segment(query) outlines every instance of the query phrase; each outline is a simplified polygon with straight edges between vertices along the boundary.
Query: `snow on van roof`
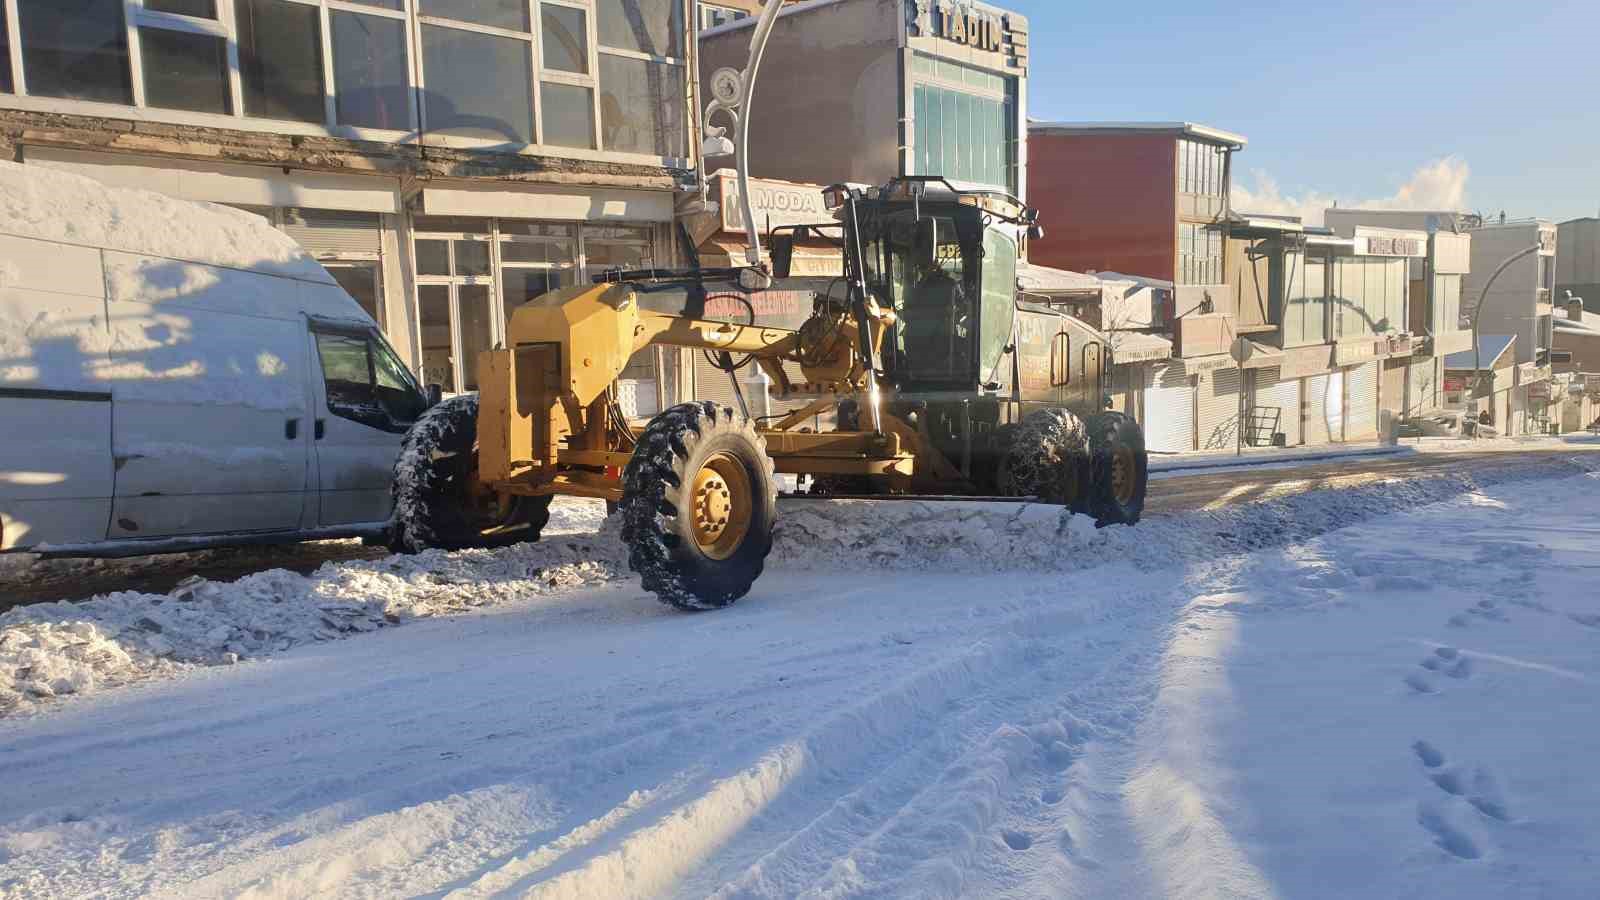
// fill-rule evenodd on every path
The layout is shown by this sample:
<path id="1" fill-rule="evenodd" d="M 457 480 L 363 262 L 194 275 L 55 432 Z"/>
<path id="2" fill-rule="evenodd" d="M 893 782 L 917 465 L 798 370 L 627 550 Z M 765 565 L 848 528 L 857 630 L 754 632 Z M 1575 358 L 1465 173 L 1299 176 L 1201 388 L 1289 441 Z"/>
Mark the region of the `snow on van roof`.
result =
<path id="1" fill-rule="evenodd" d="M 291 238 L 254 214 L 215 204 L 181 200 L 151 191 L 108 186 L 87 177 L 37 166 L 0 161 L 0 232 L 22 236 L 241 269 L 331 284 L 332 277 Z"/>

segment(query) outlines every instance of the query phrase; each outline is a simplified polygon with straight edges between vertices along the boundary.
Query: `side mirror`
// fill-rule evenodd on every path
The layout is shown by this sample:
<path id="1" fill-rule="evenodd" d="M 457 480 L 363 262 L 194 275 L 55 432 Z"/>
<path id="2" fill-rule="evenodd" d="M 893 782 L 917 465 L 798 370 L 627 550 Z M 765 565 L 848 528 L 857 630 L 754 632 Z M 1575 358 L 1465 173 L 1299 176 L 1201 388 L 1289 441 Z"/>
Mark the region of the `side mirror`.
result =
<path id="1" fill-rule="evenodd" d="M 795 238 L 793 234 L 770 235 L 769 242 L 769 252 L 774 278 L 788 278 L 791 274 L 793 257 L 795 246 Z"/>
<path id="2" fill-rule="evenodd" d="M 1027 237 L 1032 241 L 1042 240 L 1045 234 L 1043 226 L 1035 224 L 1029 226 L 1027 230 Z"/>
<path id="3" fill-rule="evenodd" d="M 437 383 L 430 383 L 425 386 L 424 393 L 427 403 L 430 408 L 437 405 L 442 402 L 443 396 L 443 390 L 441 385 Z"/>
<path id="4" fill-rule="evenodd" d="M 938 235 L 937 220 L 931 217 L 925 217 L 918 220 L 916 226 L 915 247 L 918 259 L 929 267 L 937 265 L 938 261 Z"/>

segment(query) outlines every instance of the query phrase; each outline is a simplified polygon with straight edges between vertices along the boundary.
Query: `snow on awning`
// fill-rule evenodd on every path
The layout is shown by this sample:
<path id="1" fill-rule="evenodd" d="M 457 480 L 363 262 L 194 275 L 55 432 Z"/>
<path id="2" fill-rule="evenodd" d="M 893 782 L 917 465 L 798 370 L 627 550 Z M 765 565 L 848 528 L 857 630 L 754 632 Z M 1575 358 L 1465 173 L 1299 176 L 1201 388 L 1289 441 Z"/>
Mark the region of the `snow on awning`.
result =
<path id="1" fill-rule="evenodd" d="M 1130 364 L 1170 359 L 1173 345 L 1171 341 L 1160 336 L 1136 332 L 1112 332 L 1108 337 L 1112 350 L 1113 365 Z"/>
<path id="2" fill-rule="evenodd" d="M 1092 275 L 1023 262 L 1019 262 L 1017 269 L 1017 282 L 1019 289 L 1027 292 L 1046 294 L 1099 294 L 1102 287 L 1102 279 Z"/>

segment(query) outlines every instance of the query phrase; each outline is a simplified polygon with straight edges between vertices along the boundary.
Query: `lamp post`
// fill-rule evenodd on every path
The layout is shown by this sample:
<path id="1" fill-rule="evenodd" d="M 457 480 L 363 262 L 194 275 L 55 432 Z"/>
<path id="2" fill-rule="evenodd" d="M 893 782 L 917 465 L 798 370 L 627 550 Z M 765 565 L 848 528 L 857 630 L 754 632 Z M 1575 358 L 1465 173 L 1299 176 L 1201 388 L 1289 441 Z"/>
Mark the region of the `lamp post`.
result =
<path id="1" fill-rule="evenodd" d="M 1473 355 L 1474 361 L 1472 398 L 1475 407 L 1477 398 L 1486 380 L 1481 369 L 1481 345 L 1479 340 L 1480 314 L 1488 292 L 1498 277 L 1514 262 L 1524 257 L 1538 252 L 1541 248 L 1541 244 L 1535 244 L 1508 257 L 1494 270 L 1482 289 L 1478 300 L 1473 310 L 1472 321 Z M 1474 426 L 1473 433 L 1475 438 L 1479 432 Z"/>

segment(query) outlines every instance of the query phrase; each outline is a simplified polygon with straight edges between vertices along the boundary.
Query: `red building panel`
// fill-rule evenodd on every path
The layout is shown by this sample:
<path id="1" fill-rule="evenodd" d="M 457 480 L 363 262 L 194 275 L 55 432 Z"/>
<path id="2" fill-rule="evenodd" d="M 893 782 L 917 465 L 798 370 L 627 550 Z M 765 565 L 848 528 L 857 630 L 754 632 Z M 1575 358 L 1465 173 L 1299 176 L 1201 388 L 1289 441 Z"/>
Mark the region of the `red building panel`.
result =
<path id="1" fill-rule="evenodd" d="M 1029 242 L 1029 262 L 1075 271 L 1113 271 L 1175 281 L 1176 233 L 1176 136 L 1168 134 L 1055 135 L 1035 132 L 1028 139 L 1028 203 L 1039 210 L 1045 238 Z"/>

